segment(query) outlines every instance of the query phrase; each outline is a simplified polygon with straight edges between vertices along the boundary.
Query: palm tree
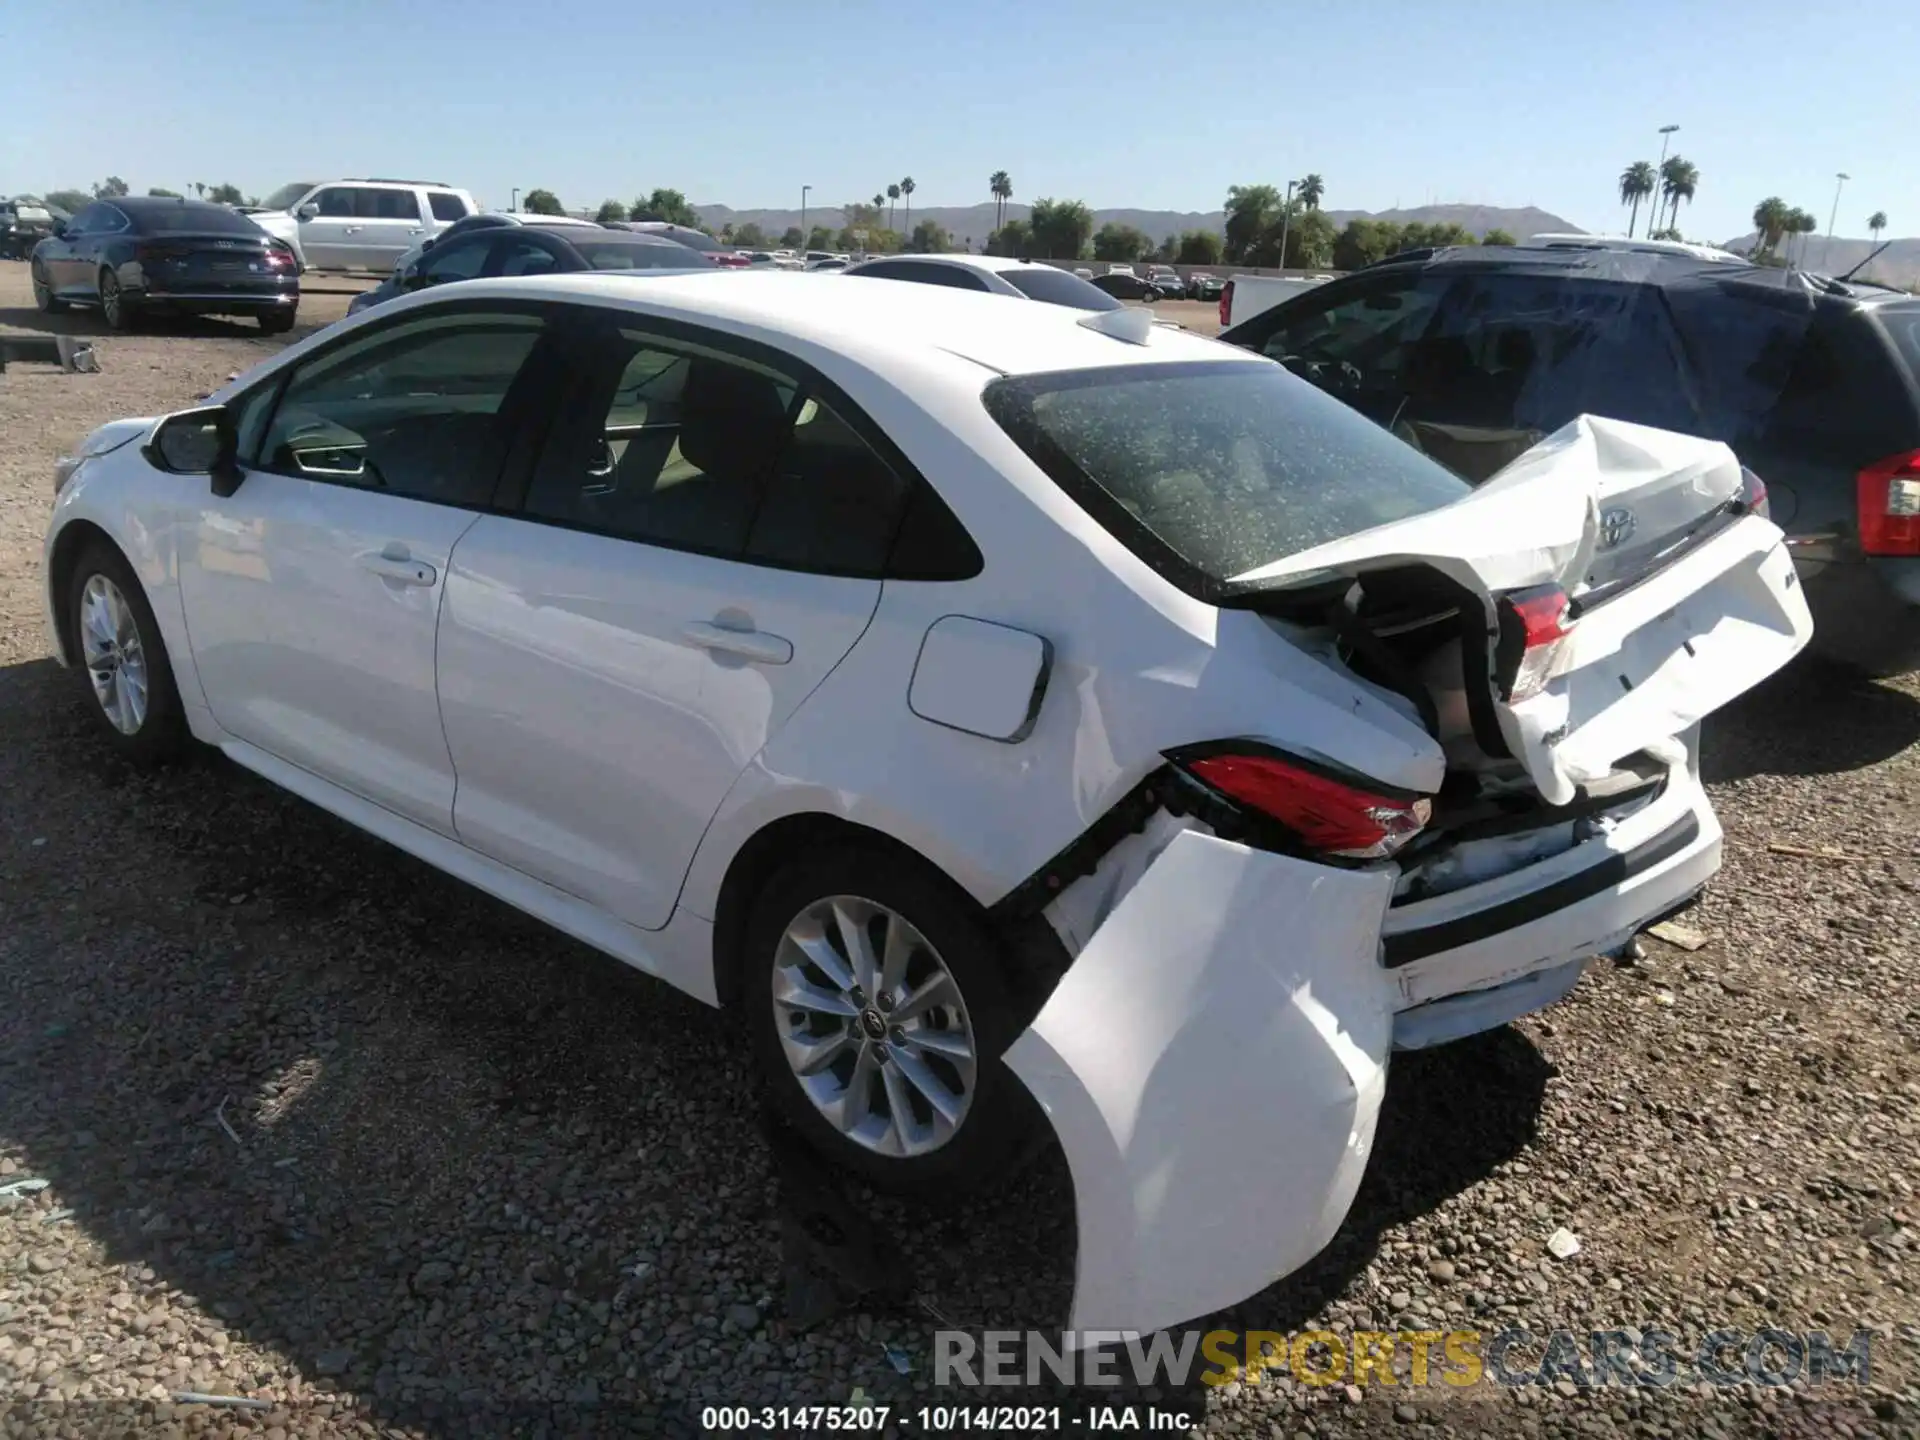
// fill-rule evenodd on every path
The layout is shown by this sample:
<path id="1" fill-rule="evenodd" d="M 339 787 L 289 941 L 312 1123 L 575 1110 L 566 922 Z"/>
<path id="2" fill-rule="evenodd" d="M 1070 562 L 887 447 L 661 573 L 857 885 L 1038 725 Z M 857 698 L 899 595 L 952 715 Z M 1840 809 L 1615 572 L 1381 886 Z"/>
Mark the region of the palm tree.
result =
<path id="1" fill-rule="evenodd" d="M 1813 233 L 1818 224 L 1810 213 L 1798 207 L 1794 207 L 1789 210 L 1786 223 L 1785 232 L 1789 238 L 1788 247 L 1789 265 L 1804 263 L 1806 243 L 1805 237 Z M 1797 252 L 1792 242 L 1794 236 L 1801 237 Z"/>
<path id="2" fill-rule="evenodd" d="M 889 201 L 888 212 L 888 229 L 893 229 L 894 206 L 892 202 L 897 202 L 902 194 L 900 185 L 895 183 L 887 185 L 886 192 Z"/>
<path id="3" fill-rule="evenodd" d="M 877 211 L 886 206 L 886 196 L 882 193 L 876 193 L 872 201 L 873 207 Z"/>
<path id="4" fill-rule="evenodd" d="M 1794 213 L 1779 196 L 1770 196 L 1755 206 L 1751 217 L 1757 236 L 1757 251 L 1761 256 L 1773 253 L 1788 232 Z"/>
<path id="5" fill-rule="evenodd" d="M 904 200 L 903 230 L 910 231 L 911 195 L 915 188 L 915 183 L 910 176 L 903 179 L 900 183 L 900 192 Z"/>
<path id="6" fill-rule="evenodd" d="M 1317 173 L 1310 173 L 1300 181 L 1297 190 L 1297 195 L 1304 209 L 1309 211 L 1318 209 L 1324 194 L 1324 182 L 1322 177 Z"/>
<path id="7" fill-rule="evenodd" d="M 1006 205 L 1013 195 L 1012 183 L 1007 171 L 997 170 L 990 178 L 990 191 L 996 202 L 995 229 L 1000 228 L 1004 223 Z"/>
<path id="8" fill-rule="evenodd" d="M 1651 163 L 1644 161 L 1635 161 L 1622 172 L 1619 181 L 1619 195 L 1622 204 L 1630 207 L 1629 239 L 1633 237 L 1637 220 L 1638 204 L 1654 195 L 1656 184 L 1656 174 Z"/>
<path id="9" fill-rule="evenodd" d="M 1888 221 L 1885 211 L 1877 211 L 1869 217 L 1867 224 L 1874 241 L 1877 245 L 1879 233 L 1887 227 Z"/>
<path id="10" fill-rule="evenodd" d="M 1677 229 L 1677 208 L 1682 199 L 1690 203 L 1695 196 L 1699 179 L 1698 167 L 1676 154 L 1664 162 L 1660 172 L 1661 194 L 1669 208 L 1668 229 Z"/>

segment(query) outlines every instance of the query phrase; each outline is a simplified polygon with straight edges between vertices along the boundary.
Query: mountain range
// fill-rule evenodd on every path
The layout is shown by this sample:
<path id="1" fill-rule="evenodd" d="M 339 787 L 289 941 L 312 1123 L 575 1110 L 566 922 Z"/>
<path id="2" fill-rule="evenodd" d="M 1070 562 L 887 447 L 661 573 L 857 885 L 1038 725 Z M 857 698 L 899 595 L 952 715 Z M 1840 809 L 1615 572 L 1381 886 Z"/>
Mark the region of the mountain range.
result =
<path id="1" fill-rule="evenodd" d="M 1839 277 L 1859 265 L 1884 242 L 1888 247 L 1859 273 L 1858 278 L 1905 288 L 1920 285 L 1920 238 L 1905 238 L 1885 242 L 1837 237 L 1831 241 L 1811 234 L 1793 245 L 1794 262 L 1800 269 Z M 1726 248 L 1745 254 L 1754 246 L 1758 236 L 1751 232 L 1726 242 Z"/>
<path id="2" fill-rule="evenodd" d="M 1541 232 L 1577 232 L 1580 228 L 1553 214 L 1531 207 L 1510 208 L 1465 204 L 1441 204 L 1376 212 L 1331 209 L 1324 213 L 1339 228 L 1356 217 L 1404 223 L 1458 223 L 1477 237 L 1493 229 L 1503 229 L 1518 238 Z M 1187 230 L 1222 231 L 1224 211 L 1184 212 L 1130 208 L 1094 209 L 1095 230 L 1108 223 L 1131 225 L 1159 241 Z M 990 202 L 971 206 L 914 206 L 910 214 L 915 223 L 930 218 L 960 241 L 971 240 L 975 249 L 983 245 L 994 227 L 995 208 Z M 803 222 L 799 209 L 733 209 L 725 205 L 709 204 L 695 206 L 704 223 L 717 230 L 730 222 L 737 228 L 752 222 L 773 237 Z M 806 211 L 806 225 L 825 224 L 837 230 L 846 223 L 844 213 L 836 206 L 823 206 Z M 1012 203 L 1006 207 L 1007 219 L 1026 219 L 1031 207 Z M 905 228 L 905 214 L 896 209 L 896 227 Z"/>

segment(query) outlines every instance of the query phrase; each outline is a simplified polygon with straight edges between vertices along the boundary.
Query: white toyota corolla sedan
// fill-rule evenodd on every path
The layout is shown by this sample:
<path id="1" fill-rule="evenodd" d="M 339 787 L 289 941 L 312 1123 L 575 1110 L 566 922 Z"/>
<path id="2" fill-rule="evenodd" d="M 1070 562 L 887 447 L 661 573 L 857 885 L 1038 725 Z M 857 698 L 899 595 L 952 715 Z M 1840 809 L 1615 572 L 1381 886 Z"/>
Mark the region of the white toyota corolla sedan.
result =
<path id="1" fill-rule="evenodd" d="M 1154 1330 L 1241 1299 L 1309 1259 L 1339 1227 L 1366 1165 L 1391 1054 L 1495 1026 L 1564 995 L 1587 962 L 1688 899 L 1718 868 L 1721 834 L 1697 775 L 1697 721 L 1790 659 L 1811 627 L 1763 490 L 1720 445 L 1600 420 L 1575 420 L 1477 491 L 1276 364 L 1122 311 L 1095 314 L 931 287 L 750 273 L 477 281 L 404 299 L 299 343 L 191 411 L 106 425 L 61 464 L 44 560 L 57 653 L 85 676 L 107 740 L 134 761 L 158 761 L 195 739 L 391 843 L 710 1003 L 741 1008 L 774 1100 L 819 1149 L 881 1183 L 927 1191 L 995 1179 L 1046 1126 L 1066 1151 L 1078 1207 L 1075 1329 Z"/>

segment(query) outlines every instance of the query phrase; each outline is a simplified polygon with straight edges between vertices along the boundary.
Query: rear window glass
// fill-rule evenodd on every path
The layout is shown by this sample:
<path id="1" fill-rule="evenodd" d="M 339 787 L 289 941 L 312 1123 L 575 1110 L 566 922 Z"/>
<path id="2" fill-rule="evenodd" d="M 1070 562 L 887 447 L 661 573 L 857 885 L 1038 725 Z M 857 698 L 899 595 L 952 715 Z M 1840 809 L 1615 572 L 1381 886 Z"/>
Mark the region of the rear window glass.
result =
<path id="1" fill-rule="evenodd" d="M 573 240 L 569 242 L 592 270 L 660 269 L 665 268 L 692 268 L 700 264 L 695 255 L 684 247 L 670 242 L 639 243 L 607 239 Z"/>
<path id="2" fill-rule="evenodd" d="M 142 233 L 151 235 L 181 233 L 224 234 L 260 239 L 265 233 L 249 216 L 223 206 L 189 204 L 142 209 L 136 216 L 136 228 Z"/>
<path id="3" fill-rule="evenodd" d="M 1204 593 L 1219 582 L 1305 549 L 1443 506 L 1468 493 L 1470 486 L 1355 412 L 1271 363 L 1228 361 L 1127 367 L 1004 378 L 989 385 L 983 397 L 989 413 L 1034 462 L 1106 527 L 1185 588 Z"/>
<path id="4" fill-rule="evenodd" d="M 428 197 L 433 217 L 438 221 L 456 221 L 465 217 L 468 213 L 466 205 L 458 195 L 445 191 L 428 191 Z"/>
<path id="5" fill-rule="evenodd" d="M 1000 271 L 1001 276 L 1030 298 L 1041 302 L 1089 311 L 1106 311 L 1121 308 L 1121 302 L 1096 287 L 1083 278 L 1046 266 Z"/>

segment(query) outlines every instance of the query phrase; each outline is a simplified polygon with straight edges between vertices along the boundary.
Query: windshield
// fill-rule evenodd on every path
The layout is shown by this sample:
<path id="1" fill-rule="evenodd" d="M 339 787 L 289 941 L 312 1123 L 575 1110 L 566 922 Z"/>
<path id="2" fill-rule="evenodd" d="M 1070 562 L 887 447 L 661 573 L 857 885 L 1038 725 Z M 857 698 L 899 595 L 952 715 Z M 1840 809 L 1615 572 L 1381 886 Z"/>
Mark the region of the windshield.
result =
<path id="1" fill-rule="evenodd" d="M 1151 364 L 1003 378 L 988 385 L 983 398 L 989 413 L 1032 460 L 1105 527 L 1190 591 L 1204 594 L 1221 581 L 1301 550 L 1443 506 L 1469 493 L 1470 486 L 1362 416 L 1273 364 L 1233 361 Z"/>
<path id="2" fill-rule="evenodd" d="M 142 207 L 133 212 L 136 230 L 144 234 L 221 234 L 263 239 L 266 233 L 250 217 L 222 206 L 193 203 L 179 203 L 165 206 Z"/>
<path id="3" fill-rule="evenodd" d="M 275 190 L 262 204 L 268 209 L 289 209 L 315 187 L 313 182 L 295 182 Z"/>
<path id="4" fill-rule="evenodd" d="M 685 247 L 669 242 L 614 238 L 610 237 L 587 240 L 569 239 L 573 249 L 595 270 L 672 269 L 695 268 L 699 263 L 697 255 Z"/>
<path id="5" fill-rule="evenodd" d="M 1036 265 L 998 272 L 1002 277 L 1030 298 L 1046 303 L 1089 311 L 1106 311 L 1121 308 L 1120 302 L 1080 277 L 1049 266 Z"/>

